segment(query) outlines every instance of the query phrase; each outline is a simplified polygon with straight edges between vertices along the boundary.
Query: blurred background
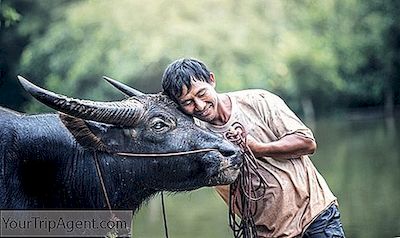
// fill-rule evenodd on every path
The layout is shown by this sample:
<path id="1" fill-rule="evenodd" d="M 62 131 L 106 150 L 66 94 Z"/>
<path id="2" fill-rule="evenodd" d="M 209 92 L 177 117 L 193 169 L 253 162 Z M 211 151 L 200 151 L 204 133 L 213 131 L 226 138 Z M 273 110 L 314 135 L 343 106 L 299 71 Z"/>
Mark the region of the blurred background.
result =
<path id="1" fill-rule="evenodd" d="M 0 0 L 1 33 L 0 38 L 0 105 L 22 112 L 35 113 L 50 111 L 26 94 L 16 80 L 16 75 L 21 74 L 35 83 L 54 91 L 78 98 L 97 100 L 110 100 L 123 99 L 122 95 L 102 80 L 101 75 L 107 75 L 149 93 L 160 92 L 160 81 L 163 70 L 173 60 L 183 57 L 194 57 L 204 61 L 216 75 L 218 91 L 223 92 L 251 88 L 263 88 L 280 95 L 314 132 L 318 145 L 318 152 L 311 158 L 339 200 L 344 227 L 348 237 L 400 237 L 400 13 L 400 0 L 246 0 L 207 0 L 197 1 L 175 0 L 132 0 L 106 1 L 84 0 Z M 228 227 L 226 206 L 211 188 L 204 188 L 190 193 L 172 194 L 166 199 L 170 237 L 233 237 Z M 143 207 L 136 217 L 134 228 L 134 237 L 163 237 L 162 219 L 159 198 L 157 197 Z"/>

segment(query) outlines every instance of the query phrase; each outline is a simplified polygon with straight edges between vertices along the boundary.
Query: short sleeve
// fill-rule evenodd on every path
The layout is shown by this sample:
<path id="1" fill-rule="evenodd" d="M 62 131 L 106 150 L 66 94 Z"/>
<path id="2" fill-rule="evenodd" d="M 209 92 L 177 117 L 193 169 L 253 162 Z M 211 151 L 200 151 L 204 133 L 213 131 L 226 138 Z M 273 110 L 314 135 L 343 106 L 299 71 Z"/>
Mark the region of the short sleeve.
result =
<path id="1" fill-rule="evenodd" d="M 304 125 L 304 124 L 286 104 L 281 98 L 271 93 L 262 91 L 258 95 L 260 99 L 255 101 L 256 104 L 255 107 L 258 108 L 260 114 L 271 129 L 275 136 L 279 139 L 287 135 L 295 133 L 314 140 L 314 137 L 312 131 Z"/>

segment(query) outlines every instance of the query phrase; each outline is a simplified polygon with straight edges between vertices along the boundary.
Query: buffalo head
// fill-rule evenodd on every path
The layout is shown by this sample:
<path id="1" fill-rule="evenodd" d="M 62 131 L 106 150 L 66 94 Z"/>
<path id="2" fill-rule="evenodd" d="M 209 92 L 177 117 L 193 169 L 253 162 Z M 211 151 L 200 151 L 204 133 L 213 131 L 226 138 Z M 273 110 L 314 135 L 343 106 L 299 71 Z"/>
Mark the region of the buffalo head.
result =
<path id="1" fill-rule="evenodd" d="M 102 102 L 74 99 L 48 91 L 37 86 L 19 76 L 19 80 L 25 90 L 41 102 L 54 109 L 61 112 L 60 117 L 62 121 L 80 145 L 89 150 L 110 155 L 114 158 L 112 164 L 107 163 L 108 166 L 114 166 L 116 171 L 126 169 L 132 171 L 128 167 L 134 165 L 133 160 L 143 160 L 142 168 L 134 168 L 134 170 L 146 171 L 142 179 L 145 187 L 158 191 L 177 191 L 190 190 L 205 186 L 222 185 L 232 183 L 237 177 L 241 163 L 241 154 L 238 148 L 219 136 L 200 128 L 194 124 L 192 119 L 178 110 L 177 105 L 162 94 L 143 94 L 120 101 L 108 102 Z M 214 149 L 176 156 L 165 156 L 164 153 L 185 152 L 202 149 Z M 161 154 L 157 156 L 141 156 L 129 157 L 131 153 L 138 154 Z M 111 174 L 108 176 L 119 176 Z"/>

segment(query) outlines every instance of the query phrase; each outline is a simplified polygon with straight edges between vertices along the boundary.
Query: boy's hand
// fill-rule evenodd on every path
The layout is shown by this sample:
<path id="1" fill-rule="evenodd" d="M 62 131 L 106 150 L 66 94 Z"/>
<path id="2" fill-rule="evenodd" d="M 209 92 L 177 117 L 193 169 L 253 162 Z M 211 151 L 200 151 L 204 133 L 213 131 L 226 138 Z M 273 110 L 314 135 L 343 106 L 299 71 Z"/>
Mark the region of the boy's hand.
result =
<path id="1" fill-rule="evenodd" d="M 259 150 L 262 145 L 262 143 L 257 141 L 255 138 L 250 135 L 247 135 L 246 140 L 247 147 L 251 150 L 256 157 L 260 156 L 258 152 L 259 152 Z"/>

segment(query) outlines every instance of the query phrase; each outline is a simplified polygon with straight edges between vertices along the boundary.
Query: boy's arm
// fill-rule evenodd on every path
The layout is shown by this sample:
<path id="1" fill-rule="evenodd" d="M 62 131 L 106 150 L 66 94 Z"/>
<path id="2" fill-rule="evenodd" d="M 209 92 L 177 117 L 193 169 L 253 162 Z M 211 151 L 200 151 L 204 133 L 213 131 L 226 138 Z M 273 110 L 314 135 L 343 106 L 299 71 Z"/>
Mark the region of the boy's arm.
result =
<path id="1" fill-rule="evenodd" d="M 313 154 L 316 149 L 316 142 L 312 139 L 299 134 L 294 133 L 287 135 L 276 141 L 265 143 L 256 141 L 253 137 L 249 136 L 247 138 L 247 144 L 256 157 L 261 157 L 284 158 L 297 158 L 303 155 Z"/>

